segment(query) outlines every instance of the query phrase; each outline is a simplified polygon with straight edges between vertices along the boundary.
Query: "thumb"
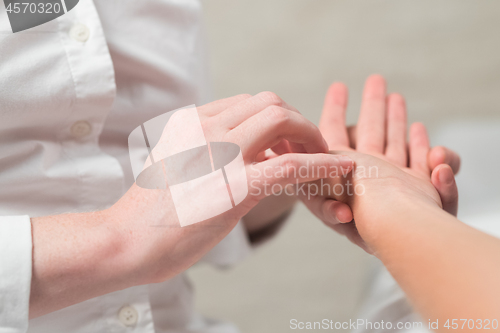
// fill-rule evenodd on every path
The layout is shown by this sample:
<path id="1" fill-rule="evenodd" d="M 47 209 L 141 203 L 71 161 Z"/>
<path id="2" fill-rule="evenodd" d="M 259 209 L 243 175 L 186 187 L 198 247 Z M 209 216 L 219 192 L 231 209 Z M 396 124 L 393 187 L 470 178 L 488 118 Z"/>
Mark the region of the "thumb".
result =
<path id="1" fill-rule="evenodd" d="M 458 191 L 452 167 L 447 164 L 439 164 L 432 172 L 431 177 L 431 181 L 434 186 L 440 195 L 443 207 L 444 210 L 453 215 L 456 216 L 458 211 Z"/>

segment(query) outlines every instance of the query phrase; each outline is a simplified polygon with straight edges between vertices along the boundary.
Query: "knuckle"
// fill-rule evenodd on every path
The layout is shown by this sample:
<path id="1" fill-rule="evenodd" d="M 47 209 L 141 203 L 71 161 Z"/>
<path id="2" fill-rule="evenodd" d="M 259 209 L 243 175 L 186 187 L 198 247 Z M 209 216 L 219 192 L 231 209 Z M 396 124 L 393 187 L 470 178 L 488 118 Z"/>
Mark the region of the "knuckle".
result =
<path id="1" fill-rule="evenodd" d="M 208 118 L 201 121 L 201 123 L 203 130 L 205 134 L 206 135 L 215 131 L 217 131 L 216 128 L 217 123 L 212 120 L 213 119 Z"/>
<path id="2" fill-rule="evenodd" d="M 263 92 L 259 93 L 259 97 L 267 103 L 271 105 L 281 106 L 283 105 L 283 101 L 276 93 L 268 91 Z"/>
<path id="3" fill-rule="evenodd" d="M 282 124 L 288 121 L 289 120 L 289 116 L 286 110 L 280 107 L 276 106 L 271 106 L 265 109 L 267 119 L 272 123 L 277 124 Z"/>

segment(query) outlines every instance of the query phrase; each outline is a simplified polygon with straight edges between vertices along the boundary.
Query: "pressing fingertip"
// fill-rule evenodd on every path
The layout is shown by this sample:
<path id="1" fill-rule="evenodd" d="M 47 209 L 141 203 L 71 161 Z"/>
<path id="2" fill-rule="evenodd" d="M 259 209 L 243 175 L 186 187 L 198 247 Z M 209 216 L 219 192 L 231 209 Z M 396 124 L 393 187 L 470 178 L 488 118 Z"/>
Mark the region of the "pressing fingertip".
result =
<path id="1" fill-rule="evenodd" d="M 350 157 L 343 155 L 335 155 L 335 156 L 338 161 L 340 166 L 343 170 L 344 171 L 348 171 L 352 170 L 353 166 L 354 166 L 354 162 Z"/>

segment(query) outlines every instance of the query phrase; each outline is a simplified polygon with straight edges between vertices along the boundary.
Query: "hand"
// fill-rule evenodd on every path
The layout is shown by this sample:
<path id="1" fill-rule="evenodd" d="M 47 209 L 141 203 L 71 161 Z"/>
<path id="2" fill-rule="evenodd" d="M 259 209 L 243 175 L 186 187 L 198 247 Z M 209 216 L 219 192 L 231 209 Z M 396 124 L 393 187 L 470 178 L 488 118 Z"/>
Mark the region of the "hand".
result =
<path id="1" fill-rule="evenodd" d="M 148 283 L 162 281 L 184 270 L 193 264 L 228 234 L 238 221 L 265 197 L 289 185 L 312 181 L 319 178 L 311 172 L 304 174 L 286 172 L 291 168 L 303 168 L 341 166 L 347 169 L 352 168 L 352 160 L 328 154 L 328 147 L 317 127 L 272 93 L 262 93 L 255 96 L 243 95 L 217 101 L 197 108 L 207 142 L 232 142 L 240 147 L 244 161 L 250 192 L 246 198 L 235 207 L 222 214 L 198 223 L 181 228 L 177 219 L 176 213 L 169 190 L 143 189 L 136 185 L 115 205 L 108 212 L 112 214 L 123 216 L 123 223 L 119 226 L 124 238 L 132 247 L 136 257 L 142 258 L 135 264 L 140 267 L 142 283 Z M 153 151 L 153 155 L 164 148 L 162 144 L 168 140 L 165 132 Z M 288 153 L 282 155 L 265 153 L 270 147 L 281 154 L 285 148 Z M 283 169 L 286 173 L 276 173 Z M 151 227 L 153 225 L 164 227 Z"/>
<path id="2" fill-rule="evenodd" d="M 201 222 L 181 227 L 171 193 L 163 177 L 157 177 L 164 181 L 151 183 L 152 187 L 142 188 L 135 183 L 120 200 L 110 208 L 101 211 L 84 213 L 73 213 L 31 218 L 33 246 L 33 265 L 30 296 L 30 317 L 34 318 L 95 297 L 133 286 L 163 281 L 174 276 L 192 265 L 221 240 L 251 208 L 269 193 L 265 189 L 277 190 L 287 185 L 316 179 L 310 171 L 304 175 L 286 172 L 290 168 L 310 169 L 311 163 L 325 167 L 340 166 L 347 169 L 352 168 L 352 160 L 326 154 L 327 146 L 318 128 L 272 93 L 262 93 L 255 96 L 243 95 L 214 102 L 198 108 L 197 114 L 192 111 L 171 116 L 181 120 L 194 119 L 193 126 L 202 125 L 206 142 L 226 141 L 238 145 L 243 161 L 240 171 L 246 172 L 246 177 L 239 177 L 243 187 L 246 180 L 253 182 L 250 191 L 238 205 L 219 215 Z M 277 149 L 280 145 L 292 151 L 284 156 L 267 157 L 264 153 L 270 147 Z M 166 175 L 162 168 L 173 166 L 164 159 L 168 154 L 155 160 L 154 166 L 150 168 Z M 185 129 L 176 136 L 178 145 L 167 145 L 167 149 L 174 155 L 177 148 L 181 151 L 178 138 L 183 138 L 192 133 Z M 199 211 L 210 206 L 200 195 L 200 205 L 194 204 L 186 208 Z M 139 177 L 139 182 L 154 179 L 154 173 L 144 170 Z M 166 128 L 182 129 L 182 122 L 169 122 Z M 166 142 L 173 132 L 168 130 L 160 136 L 160 143 Z M 152 155 L 166 147 L 158 143 L 153 149 Z M 228 192 L 225 182 L 219 182 L 221 187 L 217 190 Z M 275 170 L 283 169 L 284 173 L 268 173 L 266 169 Z M 180 163 L 191 168 L 191 160 Z M 195 190 L 207 192 L 206 188 L 199 186 Z M 211 205 L 218 196 L 209 199 Z M 207 156 L 204 150 L 200 155 Z"/>
<path id="3" fill-rule="evenodd" d="M 451 213 L 456 215 L 458 194 L 453 176 L 459 170 L 460 160 L 457 154 L 444 147 L 436 147 L 430 150 L 426 132 L 421 124 L 414 124 L 410 130 L 410 145 L 406 144 L 406 108 L 404 100 L 400 95 L 394 94 L 386 96 L 386 85 L 384 80 L 381 76 L 375 75 L 368 78 L 365 87 L 359 121 L 357 127 L 345 128 L 345 113 L 347 105 L 347 89 L 342 83 L 336 83 L 331 86 L 327 94 L 319 127 L 328 144 L 330 149 L 364 152 L 393 163 L 401 167 L 410 166 L 409 161 L 423 173 L 429 175 L 432 169 L 432 182 L 440 194 L 444 209 Z M 303 200 L 315 215 L 329 226 L 343 234 L 352 234 L 352 228 L 341 224 L 352 220 L 353 216 L 350 208 L 344 203 L 321 197 L 316 197 Z M 349 236 L 350 239 L 361 245 L 359 236 Z"/>
<path id="4" fill-rule="evenodd" d="M 393 221 L 395 207 L 405 205 L 424 207 L 434 206 L 439 208 L 443 207 L 439 194 L 431 182 L 431 177 L 414 164 L 410 167 L 400 167 L 369 154 L 364 154 L 353 151 L 332 151 L 332 153 L 341 153 L 351 157 L 356 163 L 352 174 L 344 177 L 314 181 L 320 187 L 328 189 L 322 193 L 327 198 L 341 201 L 349 205 L 352 209 L 354 218 L 352 222 L 337 224 L 330 227 L 342 234 L 369 253 L 373 253 L 372 245 L 379 235 L 388 229 L 380 227 L 382 223 L 389 215 Z M 449 174 L 454 182 L 452 170 L 449 166 L 443 164 L 443 169 Z M 396 216 L 404 223 L 406 215 Z M 307 204 L 315 204 L 312 199 Z M 420 143 L 416 142 L 416 147 L 419 148 Z"/>

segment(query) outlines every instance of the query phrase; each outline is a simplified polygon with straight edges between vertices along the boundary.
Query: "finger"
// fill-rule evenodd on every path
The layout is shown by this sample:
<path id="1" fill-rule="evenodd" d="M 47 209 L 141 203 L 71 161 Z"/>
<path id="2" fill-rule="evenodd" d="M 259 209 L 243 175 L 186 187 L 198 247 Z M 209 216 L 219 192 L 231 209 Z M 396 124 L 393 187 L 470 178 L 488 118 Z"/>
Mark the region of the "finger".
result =
<path id="1" fill-rule="evenodd" d="M 454 172 L 450 166 L 446 164 L 441 164 L 432 171 L 431 180 L 432 183 L 440 195 L 443 207 L 444 210 L 453 215 L 456 216 L 458 211 L 458 190 L 454 176 Z"/>
<path id="2" fill-rule="evenodd" d="M 404 98 L 398 94 L 392 94 L 388 96 L 387 125 L 387 143 L 385 153 L 386 158 L 398 166 L 403 167 L 407 167 L 407 148 L 406 139 L 407 117 L 407 112 Z"/>
<path id="3" fill-rule="evenodd" d="M 345 116 L 348 99 L 348 91 L 346 86 L 342 83 L 333 83 L 330 87 L 326 95 L 323 109 L 319 124 L 319 128 L 325 139 L 330 149 L 338 149 L 344 147 L 349 147 L 349 141 L 345 121 Z"/>
<path id="4" fill-rule="evenodd" d="M 430 147 L 427 131 L 425 127 L 422 123 L 413 123 L 410 128 L 409 148 L 410 160 L 410 168 L 418 172 L 426 175 L 430 175 L 430 170 L 427 161 L 427 157 Z"/>
<path id="5" fill-rule="evenodd" d="M 287 140 L 281 140 L 278 144 L 272 147 L 271 148 L 272 151 L 278 155 L 280 155 L 293 152 L 292 151 L 289 143 Z"/>
<path id="6" fill-rule="evenodd" d="M 230 130 L 236 127 L 250 117 L 270 106 L 275 106 L 284 108 L 293 112 L 299 113 L 299 111 L 285 102 L 277 94 L 270 92 L 262 92 L 250 98 L 243 99 L 240 103 L 234 104 L 218 114 L 216 119 L 216 123 Z M 305 153 L 308 151 L 300 144 L 290 142 L 288 145 L 291 152 L 300 153 Z"/>
<path id="7" fill-rule="evenodd" d="M 229 141 L 239 144 L 244 156 L 252 158 L 261 151 L 272 147 L 279 143 L 281 140 L 285 139 L 292 143 L 297 143 L 303 145 L 307 153 L 326 153 L 328 150 L 327 145 L 322 136 L 319 130 L 314 124 L 298 113 L 276 106 L 270 106 L 246 120 L 241 124 L 228 132 L 226 136 Z"/>
<path id="8" fill-rule="evenodd" d="M 353 161 L 348 157 L 340 155 L 322 154 L 302 154 L 290 153 L 273 158 L 259 163 L 253 164 L 247 167 L 247 171 L 250 181 L 250 187 L 253 192 L 251 195 L 258 200 L 264 197 L 280 191 L 292 195 L 306 193 L 310 196 L 319 195 L 308 191 L 308 188 L 302 188 L 296 193 L 291 194 L 284 189 L 289 185 L 295 185 L 301 183 L 310 182 L 324 177 L 324 173 L 317 170 L 327 170 L 343 168 L 348 172 L 352 170 L 353 165 Z M 318 190 L 316 185 L 315 190 Z"/>
<path id="9" fill-rule="evenodd" d="M 386 106 L 386 84 L 384 78 L 379 75 L 372 75 L 366 80 L 359 119 L 358 118 L 357 140 L 356 149 L 361 152 L 366 153 L 383 153 L 385 144 Z"/>
<path id="10" fill-rule="evenodd" d="M 217 100 L 202 106 L 198 109 L 202 109 L 204 114 L 208 116 L 213 116 L 221 112 L 231 106 L 241 102 L 252 97 L 251 95 L 247 94 L 242 94 L 234 96 L 228 98 Z"/>
<path id="11" fill-rule="evenodd" d="M 289 147 L 290 145 L 291 152 L 298 153 L 307 153 L 307 149 L 304 146 L 304 145 L 292 142 L 289 142 Z"/>
<path id="12" fill-rule="evenodd" d="M 438 165 L 443 164 L 448 164 L 452 169 L 454 174 L 458 173 L 460 169 L 461 161 L 460 156 L 455 152 L 445 147 L 441 146 L 438 146 L 431 149 L 429 153 L 428 158 L 429 167 L 431 170 L 435 169 Z"/>
<path id="13" fill-rule="evenodd" d="M 310 211 L 323 222 L 329 226 L 342 223 L 346 223 L 352 221 L 352 211 L 348 205 L 339 201 L 333 200 L 320 195 L 314 196 L 308 195 L 299 191 L 298 196 Z"/>
<path id="14" fill-rule="evenodd" d="M 353 216 L 349 206 L 341 202 L 329 199 L 319 196 L 304 195 L 303 193 L 299 193 L 299 197 L 311 212 L 312 212 L 329 227 L 342 235 L 346 236 L 351 242 L 360 247 L 368 253 L 373 255 L 373 253 L 358 233 L 355 223 L 351 223 Z"/>
<path id="15" fill-rule="evenodd" d="M 353 219 L 353 214 L 351 208 L 345 203 L 338 201 L 327 199 L 324 204 L 323 210 L 327 216 L 331 216 L 331 220 L 339 221 L 337 223 L 350 223 Z"/>
<path id="16" fill-rule="evenodd" d="M 254 96 L 246 99 L 244 99 L 240 102 L 229 107 L 218 114 L 216 122 L 227 129 L 231 130 L 245 121 L 249 118 L 262 111 L 268 107 L 273 106 L 280 107 L 294 112 L 299 113 L 296 109 L 286 104 L 277 94 L 270 92 L 262 92 Z"/>

